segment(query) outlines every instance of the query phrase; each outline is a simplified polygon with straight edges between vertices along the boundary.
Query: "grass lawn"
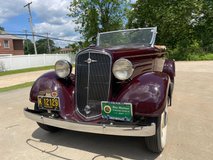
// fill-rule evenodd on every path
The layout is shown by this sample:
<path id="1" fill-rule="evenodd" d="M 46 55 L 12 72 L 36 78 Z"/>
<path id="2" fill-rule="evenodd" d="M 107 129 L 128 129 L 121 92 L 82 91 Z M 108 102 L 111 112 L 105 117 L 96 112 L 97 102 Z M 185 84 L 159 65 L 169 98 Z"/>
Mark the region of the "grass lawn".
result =
<path id="1" fill-rule="evenodd" d="M 169 52 L 171 53 L 167 54 L 167 58 L 170 59 L 175 59 L 177 61 L 200 61 L 213 60 L 213 53 L 199 53 L 189 54 L 191 53 L 185 54 L 181 54 L 177 52 L 177 53 L 171 51 Z"/>
<path id="2" fill-rule="evenodd" d="M 194 61 L 207 60 L 213 60 L 213 53 L 210 53 L 208 54 L 194 55 L 189 55 L 188 59 L 186 60 Z"/>
<path id="3" fill-rule="evenodd" d="M 0 72 L 0 76 L 2 76 L 14 74 L 21 73 L 30 72 L 44 70 L 54 69 L 54 66 L 45 66 L 43 67 L 29 68 L 26 69 L 14 70 L 2 72 Z"/>
<path id="4" fill-rule="evenodd" d="M 31 85 L 35 82 L 26 82 L 26 83 L 15 85 L 7 87 L 1 88 L 0 89 L 0 93 L 3 92 L 9 91 L 22 88 L 28 87 L 33 86 Z"/>

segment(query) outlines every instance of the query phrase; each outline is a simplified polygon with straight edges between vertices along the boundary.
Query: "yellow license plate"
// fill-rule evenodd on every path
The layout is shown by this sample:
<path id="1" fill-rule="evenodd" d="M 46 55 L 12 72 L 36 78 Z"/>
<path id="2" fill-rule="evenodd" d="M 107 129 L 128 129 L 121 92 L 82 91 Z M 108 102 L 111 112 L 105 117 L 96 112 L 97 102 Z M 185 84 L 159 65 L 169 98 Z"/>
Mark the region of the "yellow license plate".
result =
<path id="1" fill-rule="evenodd" d="M 51 97 L 41 96 L 36 97 L 38 98 L 38 107 L 44 109 L 60 110 L 59 109 L 60 104 L 59 97 Z"/>

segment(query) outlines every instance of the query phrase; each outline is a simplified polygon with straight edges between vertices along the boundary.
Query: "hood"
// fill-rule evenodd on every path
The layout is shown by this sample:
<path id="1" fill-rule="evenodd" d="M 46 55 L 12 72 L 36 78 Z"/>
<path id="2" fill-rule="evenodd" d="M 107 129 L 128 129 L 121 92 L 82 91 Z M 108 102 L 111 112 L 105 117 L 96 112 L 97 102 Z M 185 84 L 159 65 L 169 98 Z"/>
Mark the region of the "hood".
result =
<path id="1" fill-rule="evenodd" d="M 121 48 L 102 48 L 95 46 L 91 46 L 93 47 L 89 47 L 82 51 L 84 51 L 88 49 L 92 49 L 102 51 L 104 51 L 108 53 L 112 56 L 113 61 L 114 61 L 120 58 L 126 58 L 143 57 L 153 57 L 153 58 L 157 56 L 161 56 L 165 54 L 165 49 L 162 49 L 158 47 L 139 47 Z"/>

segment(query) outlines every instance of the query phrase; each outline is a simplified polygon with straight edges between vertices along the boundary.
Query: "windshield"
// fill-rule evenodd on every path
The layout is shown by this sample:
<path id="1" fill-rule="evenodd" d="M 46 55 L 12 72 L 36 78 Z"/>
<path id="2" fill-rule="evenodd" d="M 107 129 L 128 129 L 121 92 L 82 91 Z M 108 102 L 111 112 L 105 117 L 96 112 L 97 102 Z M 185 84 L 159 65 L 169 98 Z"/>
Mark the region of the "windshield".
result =
<path id="1" fill-rule="evenodd" d="M 97 38 L 97 45 L 104 48 L 116 48 L 140 47 L 150 47 L 154 45 L 157 31 L 157 27 L 154 27 L 150 28 L 146 28 L 123 30 L 107 32 L 99 33 Z"/>

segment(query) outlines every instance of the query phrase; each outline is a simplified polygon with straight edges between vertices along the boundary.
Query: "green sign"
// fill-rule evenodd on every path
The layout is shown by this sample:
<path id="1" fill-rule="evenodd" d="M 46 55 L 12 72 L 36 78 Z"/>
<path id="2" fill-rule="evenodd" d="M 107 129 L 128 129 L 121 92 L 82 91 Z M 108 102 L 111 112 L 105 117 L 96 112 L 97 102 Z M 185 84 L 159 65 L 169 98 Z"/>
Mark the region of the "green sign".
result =
<path id="1" fill-rule="evenodd" d="M 132 104 L 130 103 L 126 103 L 110 102 L 103 101 L 101 102 L 102 116 L 103 118 L 108 119 L 118 120 L 127 121 L 131 121 L 132 119 Z"/>

